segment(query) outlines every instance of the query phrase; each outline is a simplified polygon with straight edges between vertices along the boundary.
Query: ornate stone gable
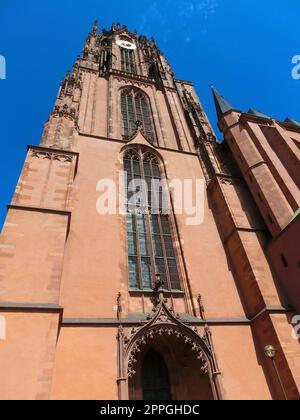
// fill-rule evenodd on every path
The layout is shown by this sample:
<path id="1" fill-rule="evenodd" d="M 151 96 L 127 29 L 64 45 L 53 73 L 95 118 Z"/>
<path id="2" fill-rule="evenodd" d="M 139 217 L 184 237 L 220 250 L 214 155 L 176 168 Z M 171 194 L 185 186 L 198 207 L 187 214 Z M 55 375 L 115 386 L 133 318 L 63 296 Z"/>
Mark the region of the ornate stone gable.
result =
<path id="1" fill-rule="evenodd" d="M 127 373 L 129 378 L 136 374 L 134 367 L 137 362 L 136 356 L 141 352 L 142 347 L 152 340 L 153 340 L 156 335 L 160 336 L 164 335 L 169 336 L 175 335 L 177 339 L 182 339 L 184 343 L 190 345 L 192 349 L 197 354 L 197 358 L 201 364 L 201 370 L 207 374 L 209 371 L 209 366 L 212 361 L 212 352 L 205 328 L 200 328 L 196 327 L 192 328 L 188 326 L 188 323 L 181 320 L 180 315 L 176 315 L 172 310 L 167 307 L 164 300 L 154 309 L 152 314 L 149 314 L 147 322 L 139 328 L 133 328 L 128 336 L 124 336 L 124 344 L 125 356 L 128 362 L 128 368 Z"/>

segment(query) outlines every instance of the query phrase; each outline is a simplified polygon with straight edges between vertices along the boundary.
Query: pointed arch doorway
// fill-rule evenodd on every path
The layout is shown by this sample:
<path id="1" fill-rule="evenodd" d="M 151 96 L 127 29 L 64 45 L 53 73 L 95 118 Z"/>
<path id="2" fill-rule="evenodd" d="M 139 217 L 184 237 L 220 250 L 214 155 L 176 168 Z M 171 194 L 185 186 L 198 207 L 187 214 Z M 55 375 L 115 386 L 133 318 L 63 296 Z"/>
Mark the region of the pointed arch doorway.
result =
<path id="1" fill-rule="evenodd" d="M 184 339 L 179 339 L 175 336 L 161 336 L 157 335 L 147 344 L 143 348 L 141 352 L 136 359 L 135 369 L 136 373 L 130 378 L 128 383 L 130 400 L 151 400 L 155 401 L 164 400 L 168 401 L 183 400 L 213 400 L 214 397 L 208 373 L 202 370 L 202 363 L 197 359 L 197 355 L 192 349 L 190 345 L 186 343 Z"/>
<path id="2" fill-rule="evenodd" d="M 141 323 L 140 327 L 127 330 L 120 324 L 118 336 L 118 379 L 119 399 L 124 400 L 222 400 L 218 368 L 211 338 L 211 333 L 208 327 L 190 327 L 169 309 L 161 297 L 159 302 L 155 307 L 152 314 L 149 314 L 147 323 Z"/>
<path id="3" fill-rule="evenodd" d="M 157 401 L 160 400 L 165 400 L 167 401 L 172 400 L 171 395 L 171 391 L 168 368 L 163 358 L 160 353 L 151 348 L 145 355 L 141 368 L 141 381 L 143 401 L 153 400 Z"/>

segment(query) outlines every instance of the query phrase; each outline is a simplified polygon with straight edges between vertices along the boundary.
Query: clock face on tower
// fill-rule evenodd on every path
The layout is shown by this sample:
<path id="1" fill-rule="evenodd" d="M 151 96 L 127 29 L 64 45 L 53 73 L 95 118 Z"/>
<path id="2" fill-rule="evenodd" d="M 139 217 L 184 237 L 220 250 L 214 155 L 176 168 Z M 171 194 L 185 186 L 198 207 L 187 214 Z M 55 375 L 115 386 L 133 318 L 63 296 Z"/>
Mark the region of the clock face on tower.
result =
<path id="1" fill-rule="evenodd" d="M 118 40 L 116 44 L 122 48 L 130 50 L 134 50 L 136 49 L 136 45 L 131 42 L 123 40 Z"/>

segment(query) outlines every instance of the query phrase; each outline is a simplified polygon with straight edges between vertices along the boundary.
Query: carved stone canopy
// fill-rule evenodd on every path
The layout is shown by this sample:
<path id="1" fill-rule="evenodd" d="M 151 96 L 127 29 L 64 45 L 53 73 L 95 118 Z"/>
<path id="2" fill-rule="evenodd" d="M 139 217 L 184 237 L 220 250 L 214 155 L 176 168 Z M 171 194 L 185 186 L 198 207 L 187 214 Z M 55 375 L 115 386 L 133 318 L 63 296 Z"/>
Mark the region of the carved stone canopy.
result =
<path id="1" fill-rule="evenodd" d="M 42 159 L 54 160 L 62 162 L 73 162 L 73 160 L 74 156 L 70 154 L 65 153 L 49 152 L 37 150 L 32 150 L 31 153 L 31 157 L 35 158 Z"/>
<path id="2" fill-rule="evenodd" d="M 212 373 L 214 370 L 214 364 L 213 357 L 207 330 L 203 327 L 201 332 L 199 328 L 195 327 L 193 328 L 189 327 L 187 322 L 182 321 L 179 315 L 175 315 L 173 311 L 167 307 L 163 299 L 148 317 L 147 321 L 141 327 L 132 329 L 129 336 L 123 336 L 124 344 L 124 354 L 127 365 L 127 374 L 129 378 L 133 377 L 136 373 L 137 355 L 142 352 L 142 348 L 157 336 L 174 336 L 192 347 L 190 348 L 195 352 L 197 357 L 200 362 L 200 369 L 205 373 Z"/>

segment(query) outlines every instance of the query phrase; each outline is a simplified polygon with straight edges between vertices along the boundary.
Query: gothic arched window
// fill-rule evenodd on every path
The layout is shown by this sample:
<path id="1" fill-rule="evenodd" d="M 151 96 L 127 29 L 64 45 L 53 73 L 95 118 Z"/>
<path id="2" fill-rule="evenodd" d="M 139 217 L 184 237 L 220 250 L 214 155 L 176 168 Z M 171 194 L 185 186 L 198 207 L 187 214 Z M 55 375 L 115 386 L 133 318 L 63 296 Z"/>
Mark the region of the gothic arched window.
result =
<path id="1" fill-rule="evenodd" d="M 160 163 L 156 156 L 142 148 L 130 148 L 124 156 L 124 170 L 126 174 L 126 185 L 127 221 L 129 276 L 130 290 L 153 290 L 153 285 L 156 274 L 160 274 L 166 290 L 180 290 L 180 282 L 169 214 L 165 211 L 169 204 L 168 193 L 163 183 L 160 168 Z"/>
<path id="2" fill-rule="evenodd" d="M 130 138 L 133 134 L 135 130 L 137 121 L 140 121 L 142 124 L 145 136 L 148 140 L 154 144 L 157 144 L 156 137 L 151 109 L 150 102 L 148 98 L 143 92 L 133 89 L 124 89 L 121 94 L 121 107 L 123 130 L 123 134 L 124 138 Z"/>
<path id="3" fill-rule="evenodd" d="M 121 70 L 128 73 L 137 74 L 137 69 L 135 57 L 135 52 L 136 51 L 123 48 L 121 48 Z"/>

